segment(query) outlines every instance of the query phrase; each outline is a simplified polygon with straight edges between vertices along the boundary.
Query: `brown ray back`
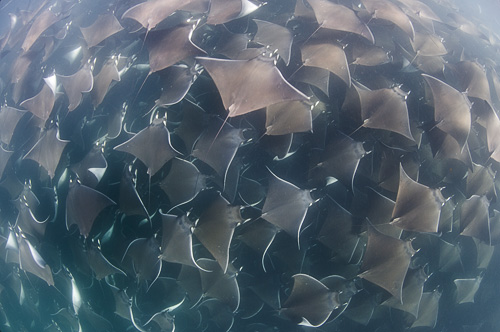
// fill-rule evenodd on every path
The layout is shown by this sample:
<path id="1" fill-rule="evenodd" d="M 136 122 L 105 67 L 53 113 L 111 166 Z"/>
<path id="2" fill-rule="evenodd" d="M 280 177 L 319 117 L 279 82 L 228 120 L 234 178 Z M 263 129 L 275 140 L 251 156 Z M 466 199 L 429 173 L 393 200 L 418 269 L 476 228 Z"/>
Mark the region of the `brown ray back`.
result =
<path id="1" fill-rule="evenodd" d="M 54 282 L 52 272 L 50 267 L 40 255 L 39 253 L 28 240 L 22 236 L 18 236 L 19 260 L 20 268 L 25 271 L 30 273 L 46 281 L 49 286 L 54 286 Z"/>
<path id="2" fill-rule="evenodd" d="M 434 118 L 436 122 L 436 126 L 443 131 L 447 133 L 456 139 L 460 147 L 464 146 L 468 137 L 471 125 L 470 104 L 466 97 L 460 92 L 438 79 L 423 73 L 422 75 L 430 87 L 432 92 L 434 105 Z"/>
<path id="3" fill-rule="evenodd" d="M 439 189 L 433 189 L 423 185 L 411 179 L 406 173 L 400 164 L 400 179 L 398 192 L 392 216 L 392 221 L 391 223 L 405 230 L 421 232 L 437 232 L 441 208 L 445 201 Z"/>
<path id="4" fill-rule="evenodd" d="M 461 235 L 470 236 L 474 237 L 491 245 L 490 221 L 488 208 L 490 204 L 485 196 L 480 196 L 474 195 L 462 203 L 460 221 Z"/>
<path id="5" fill-rule="evenodd" d="M 351 79 L 346 56 L 342 47 L 334 43 L 328 41 L 312 39 L 306 44 L 301 47 L 301 53 L 304 66 L 311 66 L 326 69 L 339 77 L 349 86 L 351 85 Z"/>
<path id="6" fill-rule="evenodd" d="M 44 83 L 41 90 L 38 94 L 33 97 L 28 99 L 21 102 L 20 106 L 27 109 L 36 116 L 45 122 L 47 121 L 51 114 L 54 106 L 55 100 L 55 87 L 52 83 L 50 79 L 45 78 Z"/>
<path id="7" fill-rule="evenodd" d="M 102 210 L 109 206 L 117 204 L 105 195 L 93 189 L 80 184 L 78 181 L 71 181 L 66 200 L 66 226 L 68 230 L 74 224 L 76 224 L 79 230 L 80 234 L 86 238 L 89 234 L 95 220 Z"/>
<path id="8" fill-rule="evenodd" d="M 160 258 L 166 261 L 200 268 L 196 263 L 193 256 L 192 239 L 192 231 L 193 225 L 186 215 L 179 217 L 168 214 L 164 214 L 160 212 L 162 220 L 162 232 L 161 253 Z"/>
<path id="9" fill-rule="evenodd" d="M 411 328 L 425 327 L 434 328 L 436 325 L 438 316 L 439 308 L 439 302 L 441 295 L 441 291 L 435 290 L 431 292 L 426 292 L 422 294 L 421 302 L 419 307 L 417 319 L 412 323 Z"/>
<path id="10" fill-rule="evenodd" d="M 55 23 L 59 21 L 63 17 L 55 13 L 49 8 L 39 15 L 34 21 L 31 26 L 21 47 L 26 53 L 45 30 L 46 30 Z"/>
<path id="11" fill-rule="evenodd" d="M 93 88 L 94 81 L 90 64 L 85 64 L 81 69 L 74 74 L 69 76 L 65 76 L 59 75 L 57 77 L 63 86 L 67 96 L 68 96 L 69 102 L 68 110 L 71 112 L 81 103 L 83 97 L 82 93 L 90 92 Z"/>
<path id="12" fill-rule="evenodd" d="M 455 279 L 454 282 L 456 286 L 456 303 L 460 304 L 465 303 L 474 303 L 474 299 L 476 294 L 479 289 L 482 279 L 483 279 L 481 275 L 475 278 L 461 279 Z"/>
<path id="13" fill-rule="evenodd" d="M 313 107 L 310 103 L 300 100 L 295 100 L 293 101 L 287 101 L 278 103 L 271 105 L 266 108 L 266 122 L 265 126 L 267 135 L 284 135 L 299 132 L 308 132 L 312 131 L 312 116 L 311 111 Z"/>
<path id="14" fill-rule="evenodd" d="M 299 236 L 301 227 L 306 215 L 308 208 L 313 202 L 309 190 L 304 190 L 299 188 L 291 183 L 280 178 L 270 171 L 271 175 L 269 182 L 269 186 L 265 202 L 262 211 L 262 218 L 273 224 L 295 238 L 299 241 Z"/>
<path id="15" fill-rule="evenodd" d="M 214 169 L 221 179 L 225 181 L 227 171 L 240 145 L 244 140 L 242 130 L 234 128 L 226 123 L 221 129 L 219 121 L 213 121 L 201 136 L 200 136 L 195 145 L 192 154 L 193 156 L 200 159 Z"/>
<path id="16" fill-rule="evenodd" d="M 145 218 L 149 219 L 149 214 L 138 192 L 137 192 L 135 179 L 130 167 L 125 166 L 122 175 L 120 183 L 119 194 L 119 207 L 126 215 L 131 216 L 133 215 L 147 217 Z"/>
<path id="17" fill-rule="evenodd" d="M 340 306 L 339 294 L 331 290 L 322 283 L 309 275 L 303 274 L 297 274 L 293 276 L 294 284 L 290 295 L 279 311 L 293 321 L 294 323 L 307 326 L 316 327 L 323 325 L 327 321 L 333 310 Z"/>
<path id="18" fill-rule="evenodd" d="M 365 66 L 375 66 L 387 63 L 391 61 L 388 52 L 382 48 L 374 45 L 369 44 L 360 40 L 361 41 L 354 41 L 348 46 L 351 52 L 350 60 L 351 58 L 350 64 Z"/>
<path id="19" fill-rule="evenodd" d="M 276 50 L 278 54 L 282 57 L 286 65 L 288 65 L 290 61 L 291 51 L 293 39 L 292 33 L 286 28 L 276 24 L 270 22 L 254 19 L 253 21 L 257 24 L 258 30 L 254 37 L 253 41 L 270 48 L 272 51 Z"/>
<path id="20" fill-rule="evenodd" d="M 104 40 L 124 29 L 116 18 L 111 12 L 107 14 L 99 15 L 99 16 L 94 23 L 87 27 L 80 27 L 81 32 L 87 44 L 88 48 L 92 48 L 100 43 Z"/>
<path id="21" fill-rule="evenodd" d="M 99 73 L 94 76 L 94 81 L 93 88 L 91 92 L 92 102 L 94 107 L 99 106 L 102 102 L 107 93 L 110 86 L 113 81 L 120 81 L 120 76 L 117 67 L 116 63 L 116 59 L 112 58 L 106 61 L 101 69 Z"/>
<path id="22" fill-rule="evenodd" d="M 362 36 L 372 43 L 374 43 L 374 37 L 368 26 L 359 19 L 354 11 L 342 5 L 325 0 L 307 0 L 313 9 L 317 20 L 320 26 L 324 28 L 349 32 Z"/>
<path id="23" fill-rule="evenodd" d="M 317 67 L 310 67 L 302 66 L 291 76 L 291 80 L 306 83 L 315 86 L 328 96 L 329 94 L 330 77 L 330 73 L 328 70 Z"/>
<path id="24" fill-rule="evenodd" d="M 205 58 L 196 58 L 205 68 L 211 76 L 215 83 L 221 95 L 224 106 L 229 112 L 228 116 L 233 117 L 254 111 L 282 101 L 297 100 L 307 101 L 309 99 L 305 95 L 286 81 L 280 71 L 276 67 L 272 58 L 267 58 L 260 56 L 250 60 L 229 60 Z"/>
<path id="25" fill-rule="evenodd" d="M 231 264 L 228 268 L 227 273 L 224 273 L 216 261 L 204 258 L 202 258 L 197 260 L 198 265 L 204 270 L 198 270 L 201 276 L 201 280 L 203 295 L 219 299 L 222 302 L 229 306 L 230 310 L 234 312 L 238 309 L 240 302 L 240 292 L 234 267 Z"/>
<path id="26" fill-rule="evenodd" d="M 334 177 L 337 179 L 348 188 L 352 190 L 354 182 L 354 177 L 358 166 L 361 159 L 365 156 L 366 152 L 363 147 L 363 143 L 354 140 L 347 136 L 341 134 L 328 143 L 323 154 L 322 161 L 310 170 L 310 176 L 323 181 L 328 177 Z"/>
<path id="27" fill-rule="evenodd" d="M 160 249 L 155 237 L 150 238 L 140 238 L 136 239 L 129 244 L 122 260 L 122 261 L 126 260 L 131 263 L 133 270 L 138 281 L 146 281 L 149 289 L 158 278 L 161 271 L 162 261 L 160 258 Z"/>
<path id="28" fill-rule="evenodd" d="M 229 249 L 235 229 L 243 220 L 241 216 L 239 206 L 232 206 L 219 194 L 215 200 L 210 205 L 202 214 L 196 224 L 194 230 L 194 234 L 198 239 L 208 250 L 217 261 L 222 269 L 223 273 L 226 273 L 229 263 Z"/>
<path id="29" fill-rule="evenodd" d="M 329 203 L 327 216 L 318 234 L 318 240 L 333 251 L 335 255 L 339 257 L 343 262 L 350 263 L 359 241 L 359 237 L 353 226 L 353 218 L 352 214 L 336 203 L 338 202 Z"/>
<path id="30" fill-rule="evenodd" d="M 188 57 L 193 56 L 202 55 L 206 53 L 191 42 L 191 36 L 195 27 L 192 25 L 185 25 L 183 26 L 177 26 L 171 29 L 155 31 L 150 33 L 146 42 L 149 53 L 150 74 L 166 68 Z"/>
<path id="31" fill-rule="evenodd" d="M 61 158 L 63 150 L 69 142 L 59 138 L 58 127 L 54 127 L 46 131 L 45 131 L 43 135 L 28 153 L 22 159 L 29 159 L 33 160 L 46 169 L 50 177 L 53 178 L 56 170 Z"/>
<path id="32" fill-rule="evenodd" d="M 373 18 L 377 19 L 381 19 L 389 21 L 393 23 L 400 28 L 413 40 L 415 35 L 413 25 L 407 15 L 397 6 L 393 3 L 387 0 L 363 0 L 361 1 L 367 10 L 371 13 Z"/>
<path id="33" fill-rule="evenodd" d="M 403 283 L 408 270 L 411 258 L 415 252 L 412 247 L 410 241 L 404 241 L 385 235 L 370 227 L 368 233 L 368 241 L 365 253 L 361 267 L 360 277 L 373 283 L 385 289 L 401 302 L 402 294 Z"/>
<path id="34" fill-rule="evenodd" d="M 417 32 L 414 39 L 411 43 L 414 51 L 420 56 L 438 56 L 447 54 L 448 52 L 441 40 L 437 35 L 425 32 Z"/>
<path id="35" fill-rule="evenodd" d="M 155 28 L 158 24 L 176 11 L 188 6 L 199 3 L 205 6 L 208 11 L 208 1 L 202 0 L 170 0 L 172 1 L 155 0 L 151 1 L 145 1 L 130 8 L 122 14 L 122 19 L 129 18 L 138 22 L 149 31 Z"/>
<path id="36" fill-rule="evenodd" d="M 169 132 L 162 118 L 159 118 L 154 120 L 152 124 L 142 130 L 127 141 L 115 147 L 114 150 L 120 151 L 132 154 L 144 163 L 148 169 L 148 174 L 153 177 L 168 161 L 175 157 L 178 153 L 171 145 Z"/>
<path id="37" fill-rule="evenodd" d="M 363 127 L 386 130 L 394 132 L 404 136 L 413 141 L 414 141 L 410 128 L 408 111 L 406 101 L 407 94 L 404 91 L 397 87 L 390 89 L 367 90 L 359 87 L 355 87 L 360 99 L 361 109 L 361 115 L 363 123 Z"/>
<path id="38" fill-rule="evenodd" d="M 261 5 L 250 0 L 210 0 L 210 8 L 207 19 L 207 24 L 221 24 L 229 22 L 236 19 L 247 15 L 259 8 Z"/>
<path id="39" fill-rule="evenodd" d="M 87 250 L 87 255 L 89 264 L 95 274 L 96 279 L 100 280 L 112 274 L 116 274 L 117 273 L 125 275 L 125 272 L 114 266 L 102 253 L 100 249 L 97 245 L 93 243 Z"/>
<path id="40" fill-rule="evenodd" d="M 423 292 L 424 284 L 428 277 L 425 272 L 423 268 L 417 268 L 419 269 L 409 270 L 406 276 L 403 286 L 402 297 L 401 301 L 393 296 L 381 304 L 384 305 L 407 312 L 417 318 L 418 313 Z"/>
<path id="41" fill-rule="evenodd" d="M 490 86 L 488 80 L 485 69 L 479 63 L 471 61 L 462 61 L 450 66 L 455 71 L 461 90 L 466 92 L 467 96 L 482 99 L 492 105 L 490 90 Z"/>
<path id="42" fill-rule="evenodd" d="M 198 193 L 206 187 L 206 176 L 200 173 L 196 166 L 192 163 L 178 158 L 173 158 L 169 172 L 165 178 L 161 180 L 159 184 L 161 189 L 166 193 L 170 201 L 171 209 L 179 205 L 185 204 L 195 198 Z"/>

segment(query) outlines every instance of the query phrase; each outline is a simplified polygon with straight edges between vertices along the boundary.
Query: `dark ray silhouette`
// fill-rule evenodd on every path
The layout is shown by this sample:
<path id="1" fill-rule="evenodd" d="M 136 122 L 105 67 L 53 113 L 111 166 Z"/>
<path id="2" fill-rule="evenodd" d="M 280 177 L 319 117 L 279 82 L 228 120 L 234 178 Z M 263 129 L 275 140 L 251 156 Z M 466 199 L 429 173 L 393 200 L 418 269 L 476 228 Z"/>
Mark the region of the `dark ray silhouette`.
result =
<path id="1" fill-rule="evenodd" d="M 244 140 L 242 130 L 234 128 L 226 123 L 221 129 L 219 121 L 212 121 L 209 126 L 199 138 L 193 148 L 192 155 L 204 162 L 214 169 L 215 171 L 225 183 L 226 175 L 229 167 L 232 162 L 239 147 Z"/>
<path id="2" fill-rule="evenodd" d="M 193 163 L 181 159 L 173 158 L 169 172 L 165 178 L 160 181 L 159 185 L 168 197 L 171 205 L 171 209 L 179 205 L 185 204 L 195 198 L 198 193 L 206 187 L 206 175 L 201 174 L 197 168 Z"/>
<path id="3" fill-rule="evenodd" d="M 70 112 L 80 105 L 83 97 L 81 93 L 87 93 L 91 91 L 93 87 L 93 81 L 92 70 L 90 64 L 85 64 L 79 71 L 72 75 L 68 76 L 57 75 L 57 79 L 61 82 L 67 95 L 69 100 L 69 104 L 68 109 Z"/>
<path id="4" fill-rule="evenodd" d="M 26 100 L 20 103 L 20 106 L 27 109 L 36 116 L 45 122 L 48 120 L 53 110 L 54 105 L 55 101 L 55 90 L 56 92 L 55 82 L 50 78 L 44 78 L 44 83 L 39 93 L 33 97 Z"/>
<path id="5" fill-rule="evenodd" d="M 86 252 L 88 259 L 89 264 L 95 274 L 96 279 L 100 280 L 112 274 L 119 273 L 125 275 L 125 272 L 124 272 L 110 263 L 102 253 L 98 245 L 92 243 Z"/>
<path id="6" fill-rule="evenodd" d="M 382 303 L 384 305 L 407 312 L 417 318 L 418 313 L 423 292 L 424 284 L 428 277 L 425 272 L 423 268 L 417 268 L 419 269 L 409 270 L 403 284 L 402 299 L 400 300 L 394 297 L 392 297 Z"/>
<path id="7" fill-rule="evenodd" d="M 136 157 L 144 163 L 148 169 L 148 174 L 153 177 L 168 161 L 175 157 L 178 152 L 171 146 L 170 139 L 170 134 L 163 118 L 157 118 L 147 127 L 136 134 L 131 138 L 125 142 L 115 147 L 114 150 L 125 152 L 131 154 Z"/>
<path id="8" fill-rule="evenodd" d="M 471 302 L 474 303 L 474 299 L 477 292 L 481 284 L 482 279 L 483 279 L 481 275 L 475 278 L 463 279 L 455 279 L 454 282 L 457 288 L 456 291 L 456 301 L 458 304 L 467 303 Z"/>
<path id="9" fill-rule="evenodd" d="M 54 178 L 56 169 L 61 159 L 64 150 L 69 141 L 61 140 L 59 137 L 59 133 L 58 128 L 55 126 L 44 132 L 43 135 L 28 153 L 22 159 L 30 159 L 36 162 L 47 171 L 50 178 Z"/>
<path id="10" fill-rule="evenodd" d="M 343 208 L 336 202 L 332 202 L 329 206 L 327 216 L 317 236 L 318 240 L 333 251 L 335 256 L 336 256 L 346 263 L 350 263 L 360 240 L 354 229 L 354 219 L 351 213 Z"/>
<path id="11" fill-rule="evenodd" d="M 407 273 L 411 258 L 415 252 L 409 241 L 404 241 L 390 237 L 379 232 L 370 226 L 368 233 L 368 240 L 366 250 L 361 267 L 360 277 L 373 283 L 385 289 L 397 299 L 402 302 L 402 292 L 404 280 Z"/>
<path id="12" fill-rule="evenodd" d="M 238 309 L 240 302 L 240 291 L 236 276 L 236 272 L 233 266 L 229 265 L 226 273 L 224 273 L 220 267 L 219 262 L 205 258 L 197 259 L 197 264 L 204 270 L 199 270 L 201 277 L 201 283 L 203 292 L 203 296 L 216 298 L 227 305 L 233 313 Z"/>
<path id="13" fill-rule="evenodd" d="M 366 152 L 363 147 L 363 144 L 354 140 L 347 136 L 340 134 L 327 144 L 323 153 L 322 161 L 315 166 L 310 171 L 310 177 L 318 180 L 325 181 L 327 177 L 334 177 L 337 179 L 348 188 L 352 190 L 354 183 L 354 179 L 360 160 L 365 156 Z"/>
<path id="14" fill-rule="evenodd" d="M 107 169 L 108 165 L 107 161 L 103 153 L 103 148 L 99 144 L 95 144 L 92 148 L 85 156 L 82 160 L 77 163 L 70 166 L 71 170 L 76 173 L 77 176 L 81 183 L 89 187 L 94 188 L 98 185 Z"/>
<path id="15" fill-rule="evenodd" d="M 25 53 L 27 52 L 40 36 L 44 31 L 57 22 L 62 18 L 60 14 L 59 15 L 55 13 L 49 7 L 35 19 L 32 24 L 21 47 Z"/>
<path id="16" fill-rule="evenodd" d="M 161 22 L 176 11 L 196 5 L 207 8 L 201 12 L 208 11 L 209 2 L 205 0 L 177 0 L 169 1 L 168 3 L 161 0 L 154 0 L 152 1 L 145 1 L 130 8 L 122 14 L 122 19 L 129 18 L 138 22 L 149 31 L 153 29 Z"/>
<path id="17" fill-rule="evenodd" d="M 7 146 L 9 146 L 13 137 L 16 128 L 18 124 L 21 119 L 26 113 L 26 111 L 21 110 L 11 107 L 5 105 L 1 107 L 0 116 L 0 141 Z"/>
<path id="18" fill-rule="evenodd" d="M 196 80 L 199 74 L 197 70 L 196 65 L 192 66 L 188 66 L 181 64 L 183 65 L 173 65 L 160 72 L 163 87 L 161 97 L 155 101 L 155 107 L 163 107 L 175 104 L 183 100 L 192 85 Z"/>
<path id="19" fill-rule="evenodd" d="M 309 275 L 303 274 L 297 274 L 293 276 L 294 284 L 290 295 L 280 310 L 280 313 L 285 315 L 295 323 L 306 326 L 318 327 L 324 324 L 334 309 L 340 305 L 338 293 L 331 290 L 322 283 Z"/>
<path id="20" fill-rule="evenodd" d="M 116 59 L 110 57 L 103 65 L 99 73 L 94 76 L 94 83 L 93 88 L 91 92 L 92 101 L 94 108 L 100 105 L 104 99 L 113 81 L 120 81 L 120 75 L 116 63 Z"/>
<path id="21" fill-rule="evenodd" d="M 485 196 L 480 196 L 474 195 L 462 203 L 460 223 L 461 235 L 471 236 L 483 241 L 487 244 L 491 245 L 490 221 L 488 209 L 489 207 L 489 202 Z"/>
<path id="22" fill-rule="evenodd" d="M 145 218 L 149 219 L 149 214 L 143 202 L 136 189 L 136 183 L 135 178 L 131 171 L 131 168 L 126 166 L 123 171 L 122 176 L 120 183 L 119 200 L 119 208 L 127 215 L 131 216 L 133 215 L 147 217 Z"/>
<path id="23" fill-rule="evenodd" d="M 203 244 L 216 260 L 222 269 L 222 273 L 226 273 L 229 263 L 229 248 L 231 243 L 235 228 L 243 222 L 240 212 L 240 206 L 231 206 L 228 201 L 219 194 L 218 196 L 202 214 L 196 224 L 194 230 L 194 234 L 199 241 Z"/>
<path id="24" fill-rule="evenodd" d="M 19 256 L 19 260 L 20 268 L 25 271 L 31 273 L 47 282 L 48 286 L 54 286 L 54 281 L 51 268 L 40 255 L 38 251 L 32 245 L 27 239 L 22 236 L 18 236 Z"/>
<path id="25" fill-rule="evenodd" d="M 237 237 L 244 243 L 262 255 L 261 263 L 264 271 L 266 270 L 264 262 L 266 253 L 274 239 L 278 230 L 274 225 L 261 218 L 256 220 L 248 223 L 246 223 L 242 226 L 242 230 L 241 235 Z"/>
<path id="26" fill-rule="evenodd" d="M 9 162 L 10 159 L 14 152 L 15 151 L 8 151 L 3 148 L 3 146 L 0 146 L 0 178 L 2 178 L 8 162 Z"/>
<path id="27" fill-rule="evenodd" d="M 160 212 L 162 220 L 162 232 L 161 253 L 160 258 L 169 262 L 182 264 L 192 266 L 199 268 L 193 256 L 192 239 L 192 233 L 193 223 L 188 218 L 186 214 L 180 217 L 168 214 L 164 214 Z"/>
<path id="28" fill-rule="evenodd" d="M 271 175 L 269 182 L 269 186 L 263 208 L 261 217 L 287 233 L 294 238 L 300 243 L 299 237 L 301 227 L 306 215 L 308 208 L 313 202 L 309 190 L 304 190 L 299 188 L 291 183 L 280 178 L 270 171 Z"/>
<path id="29" fill-rule="evenodd" d="M 160 258 L 160 249 L 155 237 L 149 238 L 139 238 L 132 241 L 127 248 L 122 260 L 126 262 L 130 262 L 132 269 L 135 274 L 135 276 L 139 282 L 146 281 L 149 289 L 155 282 L 158 278 L 160 274 L 162 266 L 162 261 Z"/>
<path id="30" fill-rule="evenodd" d="M 80 234 L 86 238 L 89 234 L 95 220 L 102 210 L 109 206 L 117 204 L 105 195 L 91 188 L 85 186 L 76 181 L 72 180 L 70 186 L 66 200 L 66 226 L 68 229 L 74 224 L 76 224 L 79 230 Z"/>

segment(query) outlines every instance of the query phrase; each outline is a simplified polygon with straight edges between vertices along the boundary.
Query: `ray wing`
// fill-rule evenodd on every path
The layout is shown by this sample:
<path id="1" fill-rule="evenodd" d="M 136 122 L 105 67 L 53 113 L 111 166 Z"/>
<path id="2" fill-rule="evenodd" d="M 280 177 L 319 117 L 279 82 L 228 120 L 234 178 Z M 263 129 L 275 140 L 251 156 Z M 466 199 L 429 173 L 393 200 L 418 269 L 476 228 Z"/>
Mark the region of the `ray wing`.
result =
<path id="1" fill-rule="evenodd" d="M 293 100 L 300 100 L 307 101 L 308 99 L 305 95 L 286 81 L 281 73 L 274 64 L 274 59 L 259 57 L 248 60 L 228 60 L 197 57 L 197 59 L 205 68 L 211 76 L 215 83 L 221 95 L 224 106 L 229 112 L 228 116 L 233 117 L 254 111 L 279 102 Z"/>
<path id="2" fill-rule="evenodd" d="M 411 258 L 415 252 L 412 247 L 410 242 L 399 240 L 383 234 L 372 228 L 369 228 L 368 239 L 366 250 L 361 267 L 360 277 L 373 283 L 385 289 L 401 302 L 402 296 L 403 283 L 408 270 Z"/>
<path id="3" fill-rule="evenodd" d="M 79 229 L 80 234 L 86 237 L 89 235 L 95 220 L 102 210 L 109 206 L 117 204 L 103 194 L 91 188 L 85 186 L 75 181 L 71 181 L 66 200 L 66 226 L 68 230 L 75 223 Z"/>
<path id="4" fill-rule="evenodd" d="M 114 148 L 114 150 L 125 152 L 131 154 L 136 157 L 144 163 L 148 169 L 148 174 L 153 177 L 162 167 L 178 153 L 171 145 L 170 140 L 170 134 L 165 124 L 162 119 L 155 119 L 152 124 L 147 127 L 136 134 L 130 139 Z"/>
<path id="5" fill-rule="evenodd" d="M 87 27 L 80 27 L 81 32 L 87 44 L 88 48 L 92 48 L 100 43 L 104 40 L 124 29 L 116 18 L 111 12 L 107 14 L 99 15 L 99 16 L 94 23 Z"/>

